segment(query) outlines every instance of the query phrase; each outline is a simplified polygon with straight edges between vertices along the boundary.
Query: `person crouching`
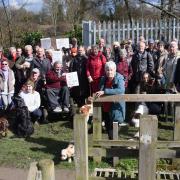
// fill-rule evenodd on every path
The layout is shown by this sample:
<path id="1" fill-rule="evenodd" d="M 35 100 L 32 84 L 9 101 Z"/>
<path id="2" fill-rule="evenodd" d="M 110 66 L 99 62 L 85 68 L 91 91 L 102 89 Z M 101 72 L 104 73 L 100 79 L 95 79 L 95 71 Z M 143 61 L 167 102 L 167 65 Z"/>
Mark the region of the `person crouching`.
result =
<path id="1" fill-rule="evenodd" d="M 112 95 L 123 94 L 125 93 L 124 78 L 122 75 L 116 72 L 116 64 L 112 61 L 110 61 L 105 64 L 105 76 L 102 77 L 100 81 L 100 91 L 96 92 L 95 96 L 98 98 L 99 97 L 103 95 Z M 117 122 L 120 124 L 124 122 L 125 118 L 125 102 L 121 101 L 122 102 L 107 102 L 103 103 L 103 120 L 105 120 L 105 126 L 108 133 L 108 136 L 111 141 L 113 138 L 113 122 Z"/>

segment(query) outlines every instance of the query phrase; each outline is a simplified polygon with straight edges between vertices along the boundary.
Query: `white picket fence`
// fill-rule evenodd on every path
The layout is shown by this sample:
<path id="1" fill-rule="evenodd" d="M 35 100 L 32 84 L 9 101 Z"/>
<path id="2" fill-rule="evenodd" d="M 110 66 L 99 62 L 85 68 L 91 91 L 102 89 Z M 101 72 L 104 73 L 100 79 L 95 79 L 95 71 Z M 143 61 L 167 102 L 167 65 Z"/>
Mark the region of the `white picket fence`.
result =
<path id="1" fill-rule="evenodd" d="M 103 38 L 106 40 L 106 44 L 107 44 L 111 45 L 114 41 L 118 41 L 120 42 L 123 40 L 131 38 L 135 43 L 138 42 L 140 34 L 141 36 L 142 34 L 145 38 L 147 40 L 151 38 L 155 40 L 158 39 L 168 41 L 168 42 L 175 38 L 179 39 L 180 37 L 180 21 L 176 19 L 139 19 L 137 20 L 133 20 L 131 25 L 129 21 L 122 20 L 122 21 L 105 22 L 85 21 L 82 22 L 83 34 L 83 43 L 85 47 L 89 46 L 94 45 L 97 43 L 98 39 Z"/>

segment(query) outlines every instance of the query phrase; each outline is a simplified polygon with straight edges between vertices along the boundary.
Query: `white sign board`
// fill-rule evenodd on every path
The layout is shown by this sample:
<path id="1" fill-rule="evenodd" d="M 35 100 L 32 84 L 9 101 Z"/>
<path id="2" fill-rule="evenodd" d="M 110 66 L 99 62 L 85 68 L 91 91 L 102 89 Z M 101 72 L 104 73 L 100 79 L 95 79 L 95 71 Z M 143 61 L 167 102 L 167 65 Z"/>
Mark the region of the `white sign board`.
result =
<path id="1" fill-rule="evenodd" d="M 67 86 L 70 87 L 79 86 L 79 84 L 77 72 L 73 72 L 69 73 L 66 73 L 66 78 Z"/>
<path id="2" fill-rule="evenodd" d="M 69 48 L 69 38 L 59 38 L 61 39 L 56 39 L 56 45 L 57 49 L 60 49 L 61 51 L 62 47 Z"/>
<path id="3" fill-rule="evenodd" d="M 61 62 L 62 65 L 62 51 L 52 51 L 52 64 L 55 64 L 53 63 L 57 61 Z"/>
<path id="4" fill-rule="evenodd" d="M 50 49 L 51 47 L 51 38 L 43 38 L 39 41 L 41 41 L 41 47 L 45 49 Z"/>

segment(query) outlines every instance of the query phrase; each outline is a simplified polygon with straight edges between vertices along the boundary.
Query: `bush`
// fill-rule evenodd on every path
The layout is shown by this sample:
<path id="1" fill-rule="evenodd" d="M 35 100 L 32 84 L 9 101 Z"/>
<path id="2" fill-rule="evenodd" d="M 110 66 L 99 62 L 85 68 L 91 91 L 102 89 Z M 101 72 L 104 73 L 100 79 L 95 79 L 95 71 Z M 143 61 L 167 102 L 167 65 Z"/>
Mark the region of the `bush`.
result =
<path id="1" fill-rule="evenodd" d="M 73 37 L 77 38 L 78 42 L 78 45 L 81 45 L 82 43 L 82 27 L 78 25 L 74 25 L 74 29 L 65 33 L 65 36 L 69 38 L 70 39 L 74 38 Z"/>
<path id="2" fill-rule="evenodd" d="M 42 37 L 42 33 L 38 31 L 36 32 L 25 32 L 22 37 L 22 43 L 20 44 L 25 45 L 30 45 L 34 46 L 40 44 L 40 40 Z"/>

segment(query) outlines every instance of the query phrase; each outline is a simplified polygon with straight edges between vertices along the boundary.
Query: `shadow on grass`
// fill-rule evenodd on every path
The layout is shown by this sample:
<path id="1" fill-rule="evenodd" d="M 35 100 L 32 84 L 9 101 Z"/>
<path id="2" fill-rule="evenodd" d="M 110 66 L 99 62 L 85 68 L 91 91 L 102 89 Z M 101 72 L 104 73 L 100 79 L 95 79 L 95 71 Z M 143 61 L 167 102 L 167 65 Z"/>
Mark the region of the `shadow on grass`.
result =
<path id="1" fill-rule="evenodd" d="M 61 162 L 60 158 L 61 150 L 65 148 L 66 148 L 69 143 L 70 142 L 63 141 L 59 141 L 49 138 L 41 137 L 37 138 L 31 137 L 29 137 L 25 139 L 27 140 L 25 141 L 37 144 L 44 146 L 45 147 L 31 147 L 31 150 L 34 151 L 41 151 L 45 153 L 54 155 L 53 162 L 54 160 L 55 165 L 58 164 L 60 163 L 58 162 Z"/>

